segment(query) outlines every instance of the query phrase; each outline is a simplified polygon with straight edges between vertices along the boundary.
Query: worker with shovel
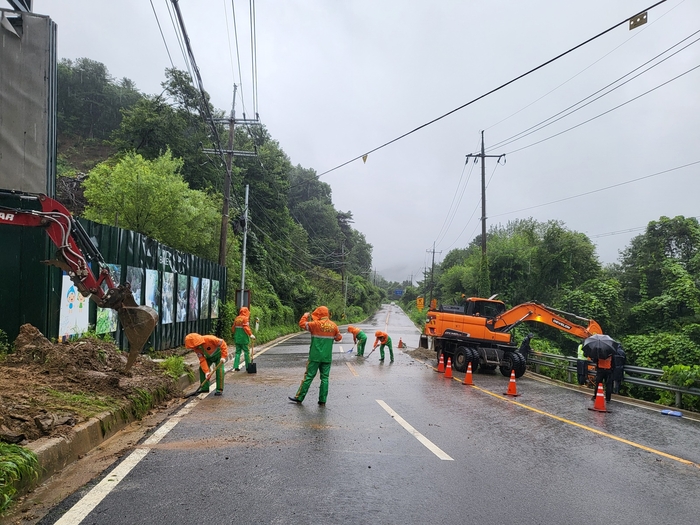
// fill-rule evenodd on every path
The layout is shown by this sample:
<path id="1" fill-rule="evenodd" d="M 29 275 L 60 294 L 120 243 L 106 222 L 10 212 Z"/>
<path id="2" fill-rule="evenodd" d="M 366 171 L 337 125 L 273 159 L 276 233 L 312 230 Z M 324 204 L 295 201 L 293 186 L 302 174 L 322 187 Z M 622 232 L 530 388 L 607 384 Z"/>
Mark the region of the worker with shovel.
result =
<path id="1" fill-rule="evenodd" d="M 342 340 L 342 336 L 336 324 L 330 320 L 329 309 L 325 306 L 320 306 L 313 311 L 310 320 L 308 312 L 303 314 L 299 322 L 300 328 L 311 333 L 311 344 L 304 378 L 295 396 L 288 399 L 298 404 L 302 403 L 316 374 L 320 370 L 320 384 L 318 405 L 326 405 L 328 392 L 330 371 L 332 362 L 333 342 Z"/>
<path id="2" fill-rule="evenodd" d="M 352 326 L 348 326 L 347 332 L 353 334 L 353 341 L 354 345 L 357 345 L 357 356 L 363 356 L 367 339 L 366 335 L 363 331 L 356 327 Z"/>
<path id="3" fill-rule="evenodd" d="M 234 371 L 240 370 L 239 366 L 241 353 L 244 353 L 244 362 L 247 369 L 251 361 L 249 347 L 250 339 L 255 340 L 255 336 L 252 332 L 249 325 L 250 313 L 248 308 L 244 306 L 239 309 L 239 314 L 235 319 L 232 328 L 236 348 L 233 366 Z"/>
<path id="4" fill-rule="evenodd" d="M 385 354 L 384 349 L 386 345 L 389 349 L 390 357 L 390 362 L 394 362 L 393 348 L 391 339 L 387 333 L 380 331 L 376 331 L 375 334 L 376 338 L 373 347 L 373 351 L 381 342 L 380 351 L 380 362 L 384 362 Z"/>
<path id="5" fill-rule="evenodd" d="M 224 387 L 224 374 L 223 363 L 219 367 L 220 361 L 225 361 L 228 356 L 227 346 L 225 341 L 213 335 L 207 335 L 203 336 L 197 333 L 190 333 L 185 338 L 185 347 L 195 352 L 199 360 L 200 366 L 200 392 L 208 392 L 210 387 L 208 377 L 210 365 L 216 367 L 216 388 L 215 395 L 218 396 L 222 395 Z"/>

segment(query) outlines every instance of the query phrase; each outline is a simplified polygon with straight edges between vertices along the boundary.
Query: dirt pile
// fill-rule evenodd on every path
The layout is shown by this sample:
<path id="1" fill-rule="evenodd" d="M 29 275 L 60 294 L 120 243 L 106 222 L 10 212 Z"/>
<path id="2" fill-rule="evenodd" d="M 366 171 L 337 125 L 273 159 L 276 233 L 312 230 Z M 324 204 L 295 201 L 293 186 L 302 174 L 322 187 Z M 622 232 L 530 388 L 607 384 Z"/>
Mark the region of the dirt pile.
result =
<path id="1" fill-rule="evenodd" d="M 63 343 L 52 343 L 35 327 L 27 324 L 22 326 L 14 345 L 14 352 L 9 354 L 0 363 L 0 441 L 23 444 L 44 436 L 69 435 L 74 425 L 88 419 L 97 413 L 126 406 L 134 396 L 142 398 L 144 392 L 158 392 L 162 402 L 177 394 L 174 381 L 165 374 L 161 366 L 142 355 L 128 373 L 124 372 L 127 355 L 110 342 L 89 338 Z"/>

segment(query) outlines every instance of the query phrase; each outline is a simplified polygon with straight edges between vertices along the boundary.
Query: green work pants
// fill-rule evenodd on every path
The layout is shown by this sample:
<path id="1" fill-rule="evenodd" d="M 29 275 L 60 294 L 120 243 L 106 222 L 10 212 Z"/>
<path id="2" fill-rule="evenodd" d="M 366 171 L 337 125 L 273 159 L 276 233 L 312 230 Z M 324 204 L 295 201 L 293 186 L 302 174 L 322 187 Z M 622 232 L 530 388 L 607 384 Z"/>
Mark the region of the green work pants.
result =
<path id="1" fill-rule="evenodd" d="M 385 344 L 381 344 L 380 349 L 380 360 L 384 360 L 385 356 L 384 347 L 387 346 L 389 350 L 390 356 L 390 361 L 394 361 L 393 349 L 392 344 L 391 337 L 387 338 L 387 342 Z"/>
<path id="2" fill-rule="evenodd" d="M 248 344 L 240 343 L 236 343 L 235 358 L 234 357 L 233 369 L 237 369 L 239 365 L 240 361 L 241 351 L 244 355 L 244 362 L 247 367 L 250 363 L 250 354 Z"/>
<path id="3" fill-rule="evenodd" d="M 357 343 L 357 354 L 358 356 L 362 356 L 364 355 L 365 347 L 367 341 L 366 339 L 364 340 L 359 340 Z"/>
<path id="4" fill-rule="evenodd" d="M 224 387 L 224 367 L 223 365 L 217 369 L 216 374 L 216 391 L 223 391 Z M 210 387 L 209 381 L 204 382 L 207 376 L 204 372 L 200 366 L 200 383 L 202 383 L 200 389 L 202 391 L 208 391 Z M 220 360 L 220 353 L 217 353 L 215 359 L 207 359 L 207 363 L 211 372 L 211 367 L 216 367 Z"/>
<path id="5" fill-rule="evenodd" d="M 316 374 L 320 369 L 320 379 L 319 402 L 325 403 L 328 395 L 329 379 L 331 363 L 329 362 L 308 361 L 304 378 L 295 396 L 299 401 L 303 401 Z"/>

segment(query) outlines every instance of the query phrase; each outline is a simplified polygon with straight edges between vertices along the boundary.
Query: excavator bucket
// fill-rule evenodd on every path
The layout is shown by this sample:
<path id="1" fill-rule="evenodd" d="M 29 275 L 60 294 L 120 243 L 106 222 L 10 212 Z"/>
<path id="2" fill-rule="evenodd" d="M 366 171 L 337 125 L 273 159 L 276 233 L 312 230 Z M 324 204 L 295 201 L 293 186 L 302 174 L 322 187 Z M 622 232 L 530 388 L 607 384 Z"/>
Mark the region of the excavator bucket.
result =
<path id="1" fill-rule="evenodd" d="M 144 345 L 156 327 L 158 320 L 158 314 L 153 308 L 146 306 L 124 306 L 118 310 L 118 316 L 128 341 L 129 341 L 129 353 L 125 369 L 125 371 L 130 370 L 141 351 Z"/>

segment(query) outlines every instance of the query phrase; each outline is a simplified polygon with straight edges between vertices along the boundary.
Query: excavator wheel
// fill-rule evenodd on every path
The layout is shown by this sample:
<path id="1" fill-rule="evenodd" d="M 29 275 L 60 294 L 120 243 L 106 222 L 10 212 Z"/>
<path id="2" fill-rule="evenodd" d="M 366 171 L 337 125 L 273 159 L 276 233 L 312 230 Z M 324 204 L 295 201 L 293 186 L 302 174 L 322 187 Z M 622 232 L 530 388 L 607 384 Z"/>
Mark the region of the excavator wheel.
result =
<path id="1" fill-rule="evenodd" d="M 514 362 L 514 367 L 516 378 L 520 378 L 525 372 L 527 368 L 527 362 L 524 356 L 519 352 L 513 352 Z"/>
<path id="2" fill-rule="evenodd" d="M 146 306 L 124 306 L 118 310 L 118 316 L 129 344 L 129 353 L 124 372 L 129 371 L 158 323 L 158 314 L 153 308 Z"/>
<path id="3" fill-rule="evenodd" d="M 471 359 L 471 349 L 463 346 L 459 346 L 455 349 L 453 357 L 452 364 L 453 369 L 459 372 L 466 372 L 468 363 Z"/>
<path id="4" fill-rule="evenodd" d="M 472 373 L 476 373 L 480 366 L 480 356 L 478 350 L 475 348 L 469 348 L 468 360 L 472 365 Z"/>

